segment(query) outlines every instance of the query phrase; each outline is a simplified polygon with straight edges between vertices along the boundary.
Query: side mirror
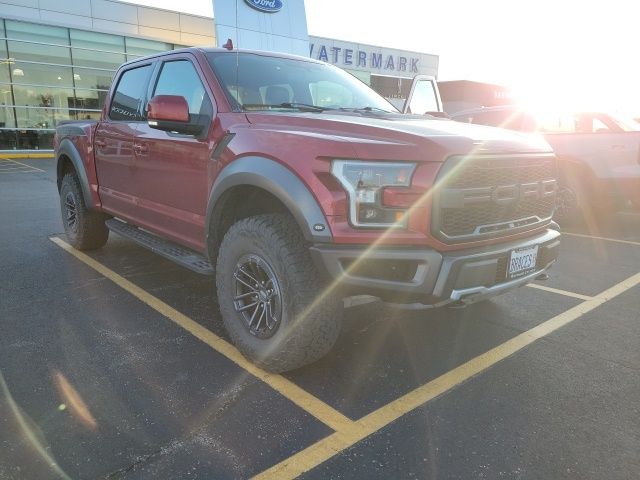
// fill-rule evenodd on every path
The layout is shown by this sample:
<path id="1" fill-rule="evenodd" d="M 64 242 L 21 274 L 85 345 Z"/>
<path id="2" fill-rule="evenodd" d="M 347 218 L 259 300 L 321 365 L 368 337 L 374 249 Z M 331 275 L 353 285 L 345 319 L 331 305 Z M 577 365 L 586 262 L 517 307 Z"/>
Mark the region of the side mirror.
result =
<path id="1" fill-rule="evenodd" d="M 158 95 L 151 98 L 147 105 L 147 115 L 148 125 L 152 128 L 169 132 L 176 132 L 181 134 L 194 135 L 199 135 L 203 129 L 202 125 L 191 121 L 188 104 L 184 97 L 175 95 Z"/>

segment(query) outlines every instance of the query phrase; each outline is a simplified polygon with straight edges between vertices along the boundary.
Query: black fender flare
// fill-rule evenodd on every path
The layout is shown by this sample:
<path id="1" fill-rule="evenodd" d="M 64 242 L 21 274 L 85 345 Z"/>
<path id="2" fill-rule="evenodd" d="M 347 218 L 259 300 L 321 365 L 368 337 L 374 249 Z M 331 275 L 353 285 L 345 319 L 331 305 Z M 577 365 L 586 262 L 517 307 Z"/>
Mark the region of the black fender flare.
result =
<path id="1" fill-rule="evenodd" d="M 63 156 L 67 157 L 73 165 L 78 177 L 81 187 L 85 204 L 89 209 L 93 208 L 93 200 L 91 194 L 90 185 L 84 164 L 79 152 L 71 140 L 67 138 L 63 138 L 60 143 L 56 151 L 57 165 L 57 182 L 58 190 L 60 190 L 62 179 L 62 162 L 61 160 Z"/>
<path id="2" fill-rule="evenodd" d="M 211 190 L 206 215 L 206 241 L 208 246 L 212 230 L 211 225 L 218 202 L 224 193 L 235 186 L 253 186 L 258 187 L 270 193 L 282 202 L 297 222 L 306 240 L 315 243 L 331 242 L 332 238 L 326 217 L 314 197 L 303 182 L 290 170 L 276 161 L 264 157 L 252 156 L 246 156 L 233 161 L 220 172 Z"/>

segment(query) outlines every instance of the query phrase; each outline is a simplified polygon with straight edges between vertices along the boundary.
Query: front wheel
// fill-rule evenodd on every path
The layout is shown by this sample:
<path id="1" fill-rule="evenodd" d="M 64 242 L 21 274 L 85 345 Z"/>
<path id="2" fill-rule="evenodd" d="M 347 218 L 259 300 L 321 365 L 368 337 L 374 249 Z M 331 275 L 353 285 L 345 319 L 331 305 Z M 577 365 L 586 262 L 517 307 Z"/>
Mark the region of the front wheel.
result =
<path id="1" fill-rule="evenodd" d="M 74 248 L 81 250 L 90 250 L 102 247 L 108 240 L 109 231 L 105 224 L 106 216 L 102 213 L 90 211 L 86 206 L 78 178 L 75 173 L 67 173 L 62 179 L 60 191 L 60 199 L 62 219 L 66 235 L 69 242 Z"/>
<path id="2" fill-rule="evenodd" d="M 296 223 L 287 214 L 269 214 L 255 216 L 238 221 L 227 232 L 220 247 L 216 268 L 216 283 L 220 309 L 225 327 L 234 343 L 245 356 L 267 370 L 277 372 L 288 371 L 316 361 L 327 353 L 335 343 L 341 329 L 342 305 L 340 298 L 321 281 L 310 256 L 304 239 Z"/>
<path id="3" fill-rule="evenodd" d="M 578 195 L 574 188 L 568 185 L 560 185 L 556 195 L 556 202 L 554 215 L 554 219 L 562 223 L 574 221 L 578 218 L 581 212 L 581 207 Z"/>

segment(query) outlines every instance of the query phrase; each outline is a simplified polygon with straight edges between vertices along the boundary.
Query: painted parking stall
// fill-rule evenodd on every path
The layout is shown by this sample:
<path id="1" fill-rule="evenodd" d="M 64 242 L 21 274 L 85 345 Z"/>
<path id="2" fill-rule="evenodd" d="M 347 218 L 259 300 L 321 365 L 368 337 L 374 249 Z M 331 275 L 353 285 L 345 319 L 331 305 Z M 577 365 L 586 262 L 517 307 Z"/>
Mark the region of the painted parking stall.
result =
<path id="1" fill-rule="evenodd" d="M 462 310 L 439 310 L 426 313 L 389 311 L 381 316 L 379 304 L 362 304 L 348 311 L 345 327 L 334 352 L 320 362 L 282 376 L 263 372 L 241 356 L 224 336 L 208 281 L 114 235 L 104 248 L 89 255 L 70 249 L 60 231 L 51 160 L 18 160 L 42 171 L 38 175 L 0 176 L 0 220 L 12 227 L 1 232 L 4 247 L 0 256 L 5 274 L 15 279 L 1 284 L 0 309 L 3 319 L 22 319 L 3 334 L 0 361 L 4 385 L 1 406 L 9 399 L 21 411 L 22 425 L 38 425 L 38 445 L 48 452 L 48 460 L 22 447 L 26 432 L 9 409 L 0 442 L 13 435 L 13 455 L 0 454 L 4 470 L 13 475 L 19 465 L 25 478 L 44 478 L 56 471 L 69 477 L 137 478 L 141 476 L 213 478 L 396 478 L 411 475 L 426 478 L 435 470 L 472 478 L 482 464 L 487 476 L 518 469 L 526 479 L 541 474 L 550 478 L 564 475 L 569 467 L 580 478 L 631 478 L 635 448 L 632 439 L 613 441 L 613 435 L 633 433 L 634 385 L 638 385 L 633 339 L 639 334 L 632 314 L 635 297 L 640 290 L 640 245 L 630 237 L 616 238 L 614 230 L 592 235 L 582 230 L 566 236 L 560 259 L 549 280 Z M 590 428 L 599 438 L 585 436 L 569 440 L 565 432 Z M 37 214 L 31 206 L 48 200 L 52 207 Z M 547 460 L 542 464 L 527 460 L 545 452 Z M 545 450 L 548 443 L 564 455 L 555 457 Z M 547 439 L 534 445 L 524 439 L 542 435 Z M 593 260 L 586 267 L 577 262 L 586 255 Z M 598 406 L 603 394 L 612 407 Z M 511 455 L 507 441 L 523 455 Z M 29 222 L 15 221 L 18 210 Z M 606 456 L 593 458 L 594 448 Z M 625 229 L 634 224 L 625 216 Z"/>

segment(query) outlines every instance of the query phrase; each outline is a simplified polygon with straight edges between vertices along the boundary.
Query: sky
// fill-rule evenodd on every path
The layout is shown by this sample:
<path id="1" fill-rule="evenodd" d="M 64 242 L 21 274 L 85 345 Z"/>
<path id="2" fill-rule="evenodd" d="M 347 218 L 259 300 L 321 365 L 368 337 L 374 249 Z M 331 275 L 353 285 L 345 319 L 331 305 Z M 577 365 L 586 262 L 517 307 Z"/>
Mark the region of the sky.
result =
<path id="1" fill-rule="evenodd" d="M 554 106 L 559 108 L 604 109 L 636 115 L 640 114 L 640 62 L 637 50 L 640 45 L 640 7 L 635 0 L 535 0 L 304 0 L 309 34 L 440 55 L 438 80 L 472 80 L 496 83 L 512 88 L 522 103 L 543 108 Z M 126 0 L 131 2 L 206 16 L 213 16 L 212 0 Z"/>

